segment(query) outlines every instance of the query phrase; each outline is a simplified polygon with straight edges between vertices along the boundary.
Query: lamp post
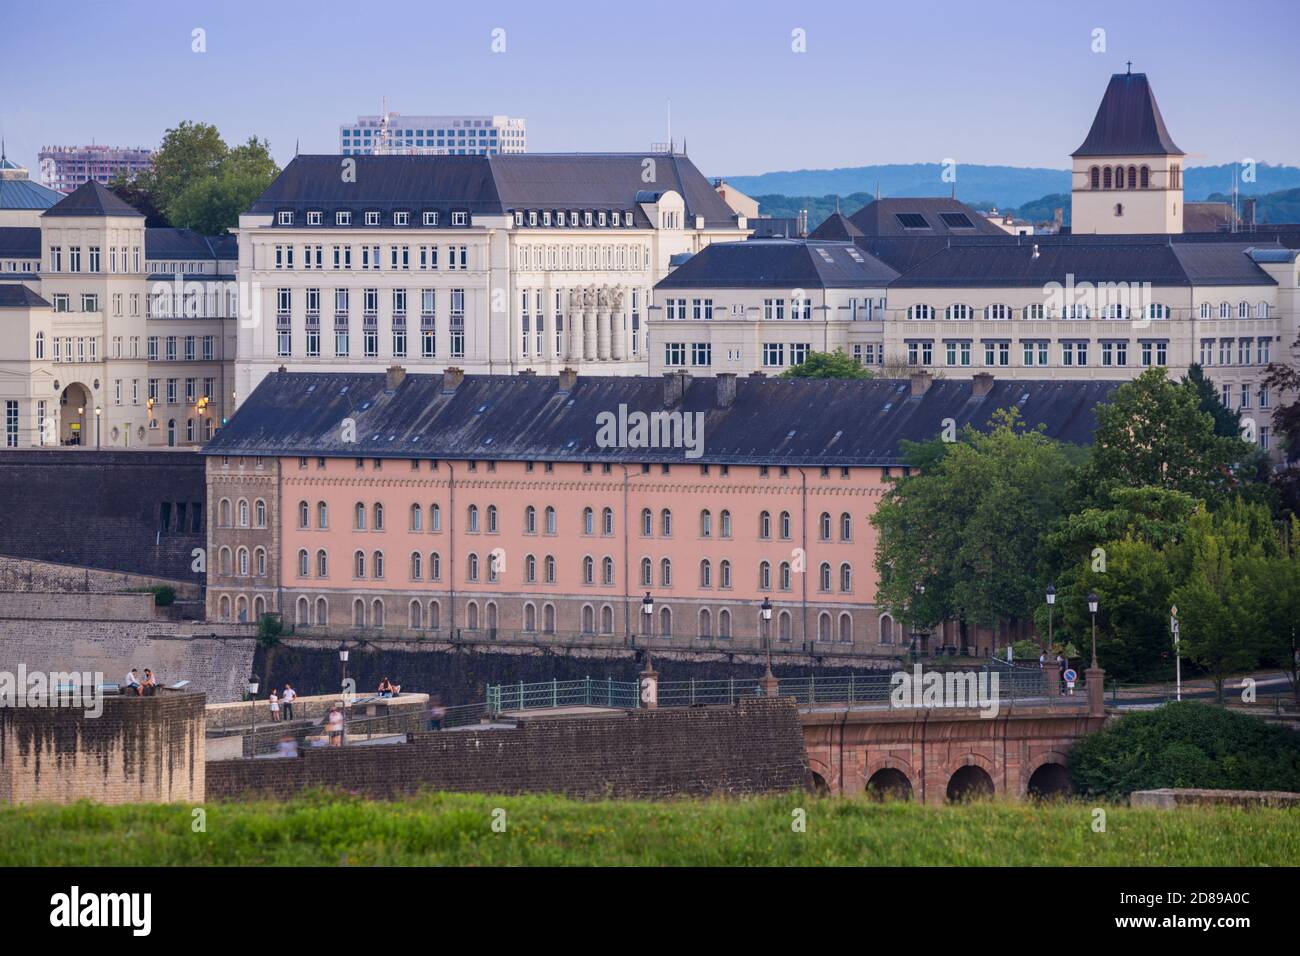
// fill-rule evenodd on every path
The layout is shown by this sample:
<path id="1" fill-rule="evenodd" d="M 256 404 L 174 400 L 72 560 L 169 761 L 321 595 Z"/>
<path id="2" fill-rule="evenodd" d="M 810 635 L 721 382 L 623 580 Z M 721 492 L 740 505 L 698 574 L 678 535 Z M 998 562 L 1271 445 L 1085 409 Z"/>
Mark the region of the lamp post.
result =
<path id="1" fill-rule="evenodd" d="M 341 666 L 341 688 L 343 692 L 342 720 L 341 745 L 346 745 L 347 725 L 346 727 L 348 705 L 347 694 L 347 664 L 349 657 L 349 651 L 344 641 L 340 641 L 338 648 L 338 654 Z"/>
<path id="2" fill-rule="evenodd" d="M 79 446 L 84 445 L 86 440 L 84 436 L 85 416 L 85 406 L 78 406 L 78 422 L 77 443 Z"/>
<path id="3" fill-rule="evenodd" d="M 1104 671 L 1099 667 L 1096 649 L 1096 616 L 1099 604 L 1099 599 L 1095 592 L 1090 592 L 1087 599 L 1092 625 L 1092 663 L 1086 674 L 1089 709 L 1090 717 L 1103 718 L 1105 714 L 1104 693 Z"/>
<path id="4" fill-rule="evenodd" d="M 649 591 L 647 591 L 641 603 L 641 608 L 643 616 L 643 633 L 648 639 L 653 633 L 653 623 L 654 601 Z"/>
<path id="5" fill-rule="evenodd" d="M 775 697 L 777 693 L 778 682 L 772 671 L 771 662 L 771 643 L 770 632 L 773 607 L 769 598 L 765 597 L 760 607 L 760 618 L 762 625 L 766 656 L 765 672 L 760 684 L 766 697 Z"/>
<path id="6" fill-rule="evenodd" d="M 1098 608 L 1098 597 L 1095 592 L 1090 592 L 1087 599 L 1091 619 L 1092 641 L 1092 654 L 1091 669 L 1098 669 L 1098 663 L 1096 649 L 1096 615 Z"/>
<path id="7" fill-rule="evenodd" d="M 98 451 L 101 447 L 102 419 L 102 407 L 96 406 L 94 410 L 96 421 L 96 447 Z"/>
<path id="8" fill-rule="evenodd" d="M 255 758 L 257 749 L 256 740 L 256 697 L 259 686 L 259 677 L 255 674 L 251 674 L 247 682 L 247 692 L 252 702 L 251 733 L 251 756 Z"/>
<path id="9" fill-rule="evenodd" d="M 1053 633 L 1053 614 L 1056 595 L 1056 591 L 1053 584 L 1049 584 L 1046 593 L 1046 600 L 1049 610 L 1049 641 L 1047 650 L 1050 651 L 1054 644 Z"/>
<path id="10" fill-rule="evenodd" d="M 916 604 L 918 603 L 925 593 L 925 588 L 924 584 L 917 582 L 914 586 L 913 616 L 911 638 L 912 638 L 910 652 L 913 662 L 918 658 L 918 646 L 923 638 L 923 634 L 915 619 Z"/>

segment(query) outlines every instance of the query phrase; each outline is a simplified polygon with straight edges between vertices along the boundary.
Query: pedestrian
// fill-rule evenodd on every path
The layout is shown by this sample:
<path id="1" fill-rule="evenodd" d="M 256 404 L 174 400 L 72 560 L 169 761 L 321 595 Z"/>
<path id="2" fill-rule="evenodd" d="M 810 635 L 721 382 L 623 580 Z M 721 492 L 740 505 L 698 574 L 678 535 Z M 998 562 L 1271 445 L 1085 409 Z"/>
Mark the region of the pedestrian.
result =
<path id="1" fill-rule="evenodd" d="M 287 734 L 280 739 L 278 747 L 280 757 L 290 758 L 298 756 L 298 746 L 296 740 L 292 735 Z"/>
<path id="2" fill-rule="evenodd" d="M 271 719 L 274 723 L 280 721 L 280 703 L 276 688 L 272 688 L 269 699 Z"/>
<path id="3" fill-rule="evenodd" d="M 327 722 L 329 741 L 331 747 L 342 747 L 343 721 L 342 713 L 338 705 L 334 705 L 329 712 Z"/>
<path id="4" fill-rule="evenodd" d="M 1045 651 L 1040 654 L 1039 662 L 1040 664 L 1040 669 L 1045 669 L 1046 655 Z"/>
<path id="5" fill-rule="evenodd" d="M 283 716 L 284 720 L 293 720 L 293 702 L 298 695 L 290 683 L 286 682 L 284 691 L 281 696 Z"/>
<path id="6" fill-rule="evenodd" d="M 442 704 L 440 697 L 434 696 L 431 701 L 430 714 L 430 730 L 437 731 L 442 729 L 442 725 L 446 715 L 446 709 Z"/>

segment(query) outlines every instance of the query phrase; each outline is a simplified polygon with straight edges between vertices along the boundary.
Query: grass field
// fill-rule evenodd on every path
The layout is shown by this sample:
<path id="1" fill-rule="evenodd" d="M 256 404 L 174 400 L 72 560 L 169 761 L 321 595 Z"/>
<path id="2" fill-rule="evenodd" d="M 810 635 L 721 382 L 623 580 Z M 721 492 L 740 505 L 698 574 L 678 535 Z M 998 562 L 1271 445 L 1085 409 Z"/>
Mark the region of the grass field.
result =
<path id="1" fill-rule="evenodd" d="M 11 807 L 0 809 L 0 865 L 650 865 L 1125 865 L 1292 866 L 1300 864 L 1300 810 L 1183 809 L 1175 812 L 1106 807 L 1106 832 L 1093 832 L 1093 805 L 1078 803 L 1045 805 L 1000 802 L 934 807 L 795 795 L 738 800 L 675 801 L 666 803 L 582 802 L 543 796 L 498 797 L 433 793 L 390 804 L 317 793 L 288 803 L 207 804 L 204 832 L 194 832 L 192 807 L 176 805 Z M 493 831 L 493 812 L 504 809 L 505 832 Z M 796 808 L 805 810 L 806 831 L 795 832 Z"/>

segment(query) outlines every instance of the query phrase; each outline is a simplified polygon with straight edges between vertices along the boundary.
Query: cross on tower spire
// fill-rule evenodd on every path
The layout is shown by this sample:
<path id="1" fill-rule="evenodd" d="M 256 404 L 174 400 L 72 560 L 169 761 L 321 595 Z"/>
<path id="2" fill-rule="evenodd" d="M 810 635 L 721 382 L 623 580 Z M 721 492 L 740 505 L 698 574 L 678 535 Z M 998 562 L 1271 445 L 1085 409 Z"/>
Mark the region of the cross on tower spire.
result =
<path id="1" fill-rule="evenodd" d="M 1131 71 L 1132 61 L 1126 61 L 1127 73 L 1131 76 Z"/>

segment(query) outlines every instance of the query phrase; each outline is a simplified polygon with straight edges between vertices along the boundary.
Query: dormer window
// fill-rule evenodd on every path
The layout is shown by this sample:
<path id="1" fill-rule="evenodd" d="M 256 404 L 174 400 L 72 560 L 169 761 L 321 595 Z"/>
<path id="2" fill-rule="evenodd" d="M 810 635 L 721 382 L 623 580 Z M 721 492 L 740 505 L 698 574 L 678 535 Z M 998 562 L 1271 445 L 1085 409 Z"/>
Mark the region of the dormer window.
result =
<path id="1" fill-rule="evenodd" d="M 592 214 L 589 210 L 584 213 L 584 225 L 589 228 L 592 224 Z"/>
<path id="2" fill-rule="evenodd" d="M 409 212 L 403 211 L 393 212 L 393 224 L 396 226 L 405 226 L 409 225 Z"/>
<path id="3" fill-rule="evenodd" d="M 468 213 L 463 211 L 452 212 L 452 226 L 464 226 L 468 224 Z"/>
<path id="4" fill-rule="evenodd" d="M 630 211 L 626 211 L 624 214 L 624 225 L 630 228 L 633 224 L 633 213 Z"/>
<path id="5" fill-rule="evenodd" d="M 340 211 L 336 213 L 336 225 L 341 226 L 350 226 L 352 221 L 351 213 L 348 211 Z"/>
<path id="6" fill-rule="evenodd" d="M 308 211 L 307 216 L 307 224 L 311 226 L 320 226 L 322 223 L 322 215 L 321 211 Z"/>
<path id="7" fill-rule="evenodd" d="M 598 224 L 601 228 L 606 226 L 606 215 L 605 211 L 600 211 L 598 215 Z"/>
<path id="8" fill-rule="evenodd" d="M 552 222 L 552 216 L 551 211 L 547 210 L 543 212 L 543 225 L 547 227 L 551 226 Z"/>
<path id="9" fill-rule="evenodd" d="M 380 223 L 380 213 L 377 211 L 367 211 L 365 214 L 365 225 L 370 226 L 378 226 Z"/>
<path id="10" fill-rule="evenodd" d="M 570 211 L 570 225 L 574 227 L 579 226 L 579 215 L 577 211 Z"/>
<path id="11" fill-rule="evenodd" d="M 514 221 L 516 226 L 523 226 L 523 210 L 514 210 Z"/>
<path id="12" fill-rule="evenodd" d="M 426 211 L 423 215 L 423 225 L 435 227 L 438 225 L 438 213 L 435 211 Z"/>
<path id="13" fill-rule="evenodd" d="M 537 224 L 537 215 L 536 211 L 529 211 L 528 216 L 529 226 L 534 228 Z"/>
<path id="14" fill-rule="evenodd" d="M 289 226 L 293 225 L 294 217 L 294 213 L 291 211 L 280 211 L 278 214 L 278 224 L 282 226 Z"/>

